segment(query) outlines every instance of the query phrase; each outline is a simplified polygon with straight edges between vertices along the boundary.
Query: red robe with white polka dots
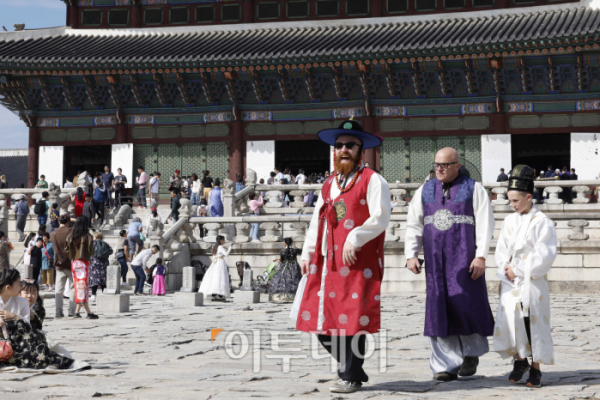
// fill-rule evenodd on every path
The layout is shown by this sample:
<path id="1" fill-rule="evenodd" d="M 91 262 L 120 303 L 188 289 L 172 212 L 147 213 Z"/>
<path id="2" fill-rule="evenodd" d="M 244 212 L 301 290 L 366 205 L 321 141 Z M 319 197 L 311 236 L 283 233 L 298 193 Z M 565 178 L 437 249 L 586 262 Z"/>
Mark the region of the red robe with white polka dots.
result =
<path id="1" fill-rule="evenodd" d="M 315 254 L 311 263 L 306 286 L 302 300 L 297 321 L 297 330 L 334 336 L 353 336 L 360 332 L 376 333 L 380 328 L 380 288 L 383 276 L 384 257 L 383 252 L 385 232 L 356 250 L 357 260 L 352 266 L 343 263 L 343 247 L 347 237 L 354 228 L 362 225 L 370 216 L 367 200 L 367 190 L 373 171 L 365 167 L 355 185 L 347 193 L 343 193 L 334 200 L 330 198 L 331 185 L 335 184 L 335 176 L 330 177 L 323 185 L 322 192 L 324 203 L 319 211 L 319 228 Z M 321 248 L 324 235 L 327 239 L 327 257 L 324 259 Z M 327 227 L 325 231 L 325 220 Z"/>

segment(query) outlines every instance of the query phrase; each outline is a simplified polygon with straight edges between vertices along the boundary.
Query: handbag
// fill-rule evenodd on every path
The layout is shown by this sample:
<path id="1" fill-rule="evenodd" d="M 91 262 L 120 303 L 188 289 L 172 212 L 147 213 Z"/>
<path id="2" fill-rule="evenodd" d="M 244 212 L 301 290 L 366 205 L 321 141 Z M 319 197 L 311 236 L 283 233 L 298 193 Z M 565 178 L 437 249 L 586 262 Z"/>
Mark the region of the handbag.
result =
<path id="1" fill-rule="evenodd" d="M 14 353 L 9 338 L 8 332 L 5 325 L 3 325 L 2 328 L 4 339 L 0 339 L 0 362 L 5 362 L 9 360 L 13 357 Z"/>
<path id="2" fill-rule="evenodd" d="M 140 232 L 139 237 L 142 242 L 146 240 L 145 234 L 144 236 L 143 233 Z"/>
<path id="3" fill-rule="evenodd" d="M 120 249 L 122 250 L 118 250 L 115 254 L 116 259 L 118 259 L 125 258 L 125 254 L 124 249 Z"/>
<path id="4" fill-rule="evenodd" d="M 51 258 L 48 253 L 46 248 L 46 244 L 44 242 L 43 246 L 45 255 L 46 255 L 49 268 L 52 269 L 54 268 L 54 258 Z"/>
<path id="5" fill-rule="evenodd" d="M 290 319 L 296 323 L 298 316 L 300 308 L 307 281 L 307 274 L 302 276 L 302 277 L 299 283 L 298 287 L 291 310 L 290 315 Z"/>

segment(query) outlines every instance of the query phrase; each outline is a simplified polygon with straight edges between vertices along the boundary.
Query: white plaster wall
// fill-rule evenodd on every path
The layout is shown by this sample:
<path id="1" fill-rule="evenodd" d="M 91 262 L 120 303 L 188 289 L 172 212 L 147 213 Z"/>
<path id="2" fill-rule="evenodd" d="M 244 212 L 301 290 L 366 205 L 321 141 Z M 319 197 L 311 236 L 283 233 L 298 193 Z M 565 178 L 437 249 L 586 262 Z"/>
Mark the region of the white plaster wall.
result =
<path id="1" fill-rule="evenodd" d="M 575 168 L 579 179 L 582 180 L 588 180 L 597 179 L 600 173 L 600 133 L 571 133 L 571 168 Z"/>
<path id="2" fill-rule="evenodd" d="M 275 167 L 275 141 L 271 140 L 269 141 L 249 141 L 246 145 L 247 152 L 246 157 L 246 167 L 257 172 L 257 182 L 264 178 L 266 184 L 268 178 Z"/>
<path id="3" fill-rule="evenodd" d="M 64 146 L 39 146 L 39 156 L 38 167 L 39 175 L 45 175 L 46 181 L 50 183 L 53 182 L 61 188 L 63 187 Z"/>
<path id="4" fill-rule="evenodd" d="M 496 134 L 492 135 L 481 135 L 482 167 L 482 176 L 483 182 L 496 182 L 497 178 L 500 173 L 500 168 L 504 168 L 506 175 L 512 168 L 511 135 L 509 134 Z"/>
<path id="5" fill-rule="evenodd" d="M 133 144 L 113 144 L 111 151 L 111 171 L 116 177 L 117 173 L 117 169 L 121 168 L 123 173 L 128 181 L 125 188 L 131 188 L 133 179 Z"/>

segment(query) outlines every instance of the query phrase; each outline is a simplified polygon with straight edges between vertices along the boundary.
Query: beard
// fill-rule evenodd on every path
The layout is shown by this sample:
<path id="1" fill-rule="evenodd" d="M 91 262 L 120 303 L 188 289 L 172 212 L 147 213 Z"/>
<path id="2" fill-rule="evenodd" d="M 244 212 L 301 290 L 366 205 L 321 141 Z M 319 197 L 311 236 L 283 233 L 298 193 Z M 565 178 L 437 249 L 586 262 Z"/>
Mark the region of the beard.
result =
<path id="1" fill-rule="evenodd" d="M 337 173 L 343 176 L 347 176 L 354 171 L 359 164 L 360 160 L 361 152 L 358 152 L 354 158 L 349 152 L 340 152 L 335 158 L 335 164 L 334 166 Z M 351 161 L 344 163 L 341 162 L 342 157 L 348 157 Z"/>

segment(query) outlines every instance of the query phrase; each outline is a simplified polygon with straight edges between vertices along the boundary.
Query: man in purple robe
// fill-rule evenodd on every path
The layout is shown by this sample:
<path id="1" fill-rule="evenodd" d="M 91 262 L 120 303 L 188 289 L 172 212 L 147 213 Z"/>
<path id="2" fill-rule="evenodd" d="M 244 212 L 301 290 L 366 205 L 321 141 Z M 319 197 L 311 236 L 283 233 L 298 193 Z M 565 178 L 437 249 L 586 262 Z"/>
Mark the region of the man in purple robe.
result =
<path id="1" fill-rule="evenodd" d="M 494 216 L 487 193 L 483 186 L 461 173 L 458 152 L 452 148 L 443 148 L 436 154 L 434 165 L 436 177 L 419 188 L 412 199 L 407 217 L 405 248 L 408 269 L 418 275 L 421 271 L 421 263 L 418 258 L 419 251 L 424 248 L 427 293 L 424 335 L 429 337 L 432 351 L 430 365 L 436 380 L 443 381 L 456 380 L 458 376 L 470 376 L 476 373 L 479 357 L 489 351 L 487 337 L 493 334 L 494 322 L 488 299 L 485 277 L 485 264 L 494 228 Z"/>

